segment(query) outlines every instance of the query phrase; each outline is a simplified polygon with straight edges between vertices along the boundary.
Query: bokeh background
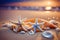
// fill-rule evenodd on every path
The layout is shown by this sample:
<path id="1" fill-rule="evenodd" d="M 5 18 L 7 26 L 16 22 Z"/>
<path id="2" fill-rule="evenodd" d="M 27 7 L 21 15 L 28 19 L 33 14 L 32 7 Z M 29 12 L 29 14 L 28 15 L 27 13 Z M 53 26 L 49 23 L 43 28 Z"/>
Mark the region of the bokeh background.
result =
<path id="1" fill-rule="evenodd" d="M 35 18 L 36 17 L 41 18 L 47 20 L 53 19 L 59 21 L 60 23 L 60 0 L 1 0 L 0 3 L 0 24 L 6 22 L 10 20 L 13 21 L 17 21 L 19 15 L 20 16 L 23 18 L 27 17 L 28 19 L 31 18 Z"/>

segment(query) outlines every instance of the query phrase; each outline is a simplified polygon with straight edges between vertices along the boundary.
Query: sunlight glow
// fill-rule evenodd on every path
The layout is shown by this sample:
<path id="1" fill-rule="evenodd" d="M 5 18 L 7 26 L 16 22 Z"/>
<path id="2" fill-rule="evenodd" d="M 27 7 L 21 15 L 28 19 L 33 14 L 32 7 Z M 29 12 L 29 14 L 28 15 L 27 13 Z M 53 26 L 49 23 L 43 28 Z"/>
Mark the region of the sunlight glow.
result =
<path id="1" fill-rule="evenodd" d="M 47 7 L 44 9 L 49 10 L 53 9 L 51 8 L 53 7 Z"/>

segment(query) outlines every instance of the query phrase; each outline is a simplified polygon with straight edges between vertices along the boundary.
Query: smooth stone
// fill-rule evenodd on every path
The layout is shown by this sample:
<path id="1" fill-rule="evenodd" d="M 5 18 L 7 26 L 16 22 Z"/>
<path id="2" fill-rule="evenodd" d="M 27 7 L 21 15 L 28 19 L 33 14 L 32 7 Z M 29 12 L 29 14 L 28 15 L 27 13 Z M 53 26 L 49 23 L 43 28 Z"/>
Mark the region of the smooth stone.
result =
<path id="1" fill-rule="evenodd" d="M 53 38 L 53 34 L 47 31 L 44 31 L 42 34 L 43 37 L 48 38 Z"/>
<path id="2" fill-rule="evenodd" d="M 60 32 L 60 28 L 56 28 L 56 31 Z"/>

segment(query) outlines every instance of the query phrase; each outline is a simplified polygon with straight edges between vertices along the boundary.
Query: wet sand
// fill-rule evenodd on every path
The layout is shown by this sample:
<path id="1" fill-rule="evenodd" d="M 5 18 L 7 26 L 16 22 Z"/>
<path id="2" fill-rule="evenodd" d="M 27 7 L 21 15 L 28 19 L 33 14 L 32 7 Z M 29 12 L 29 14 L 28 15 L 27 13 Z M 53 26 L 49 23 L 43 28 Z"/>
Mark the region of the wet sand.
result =
<path id="1" fill-rule="evenodd" d="M 52 31 L 52 32 L 54 36 L 54 38 L 50 39 L 45 38 L 40 34 L 43 32 L 37 32 L 37 33 L 33 35 L 29 35 L 28 33 L 23 34 L 17 33 L 15 33 L 7 28 L 2 28 L 4 29 L 0 29 L 0 40 L 60 40 L 60 33 L 58 33 L 54 30 L 50 30 L 48 31 Z"/>

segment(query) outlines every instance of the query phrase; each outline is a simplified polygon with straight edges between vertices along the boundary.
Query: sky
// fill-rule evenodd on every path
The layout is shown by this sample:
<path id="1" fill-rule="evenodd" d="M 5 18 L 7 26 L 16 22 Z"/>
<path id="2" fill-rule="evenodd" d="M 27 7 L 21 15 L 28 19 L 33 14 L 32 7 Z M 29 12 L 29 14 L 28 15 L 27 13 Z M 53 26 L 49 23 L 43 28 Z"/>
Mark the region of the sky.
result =
<path id="1" fill-rule="evenodd" d="M 37 1 L 37 0 L 0 0 L 0 4 L 12 3 L 13 2 Z M 39 1 L 43 1 L 43 0 L 39 0 Z M 57 1 L 60 1 L 60 0 L 57 0 Z M 46 0 L 46 1 L 48 1 Z M 45 0 L 44 0 L 45 1 Z"/>
<path id="2" fill-rule="evenodd" d="M 30 0 L 0 0 L 0 4 L 10 3 L 15 2 L 19 2 L 28 1 L 32 1 Z"/>

